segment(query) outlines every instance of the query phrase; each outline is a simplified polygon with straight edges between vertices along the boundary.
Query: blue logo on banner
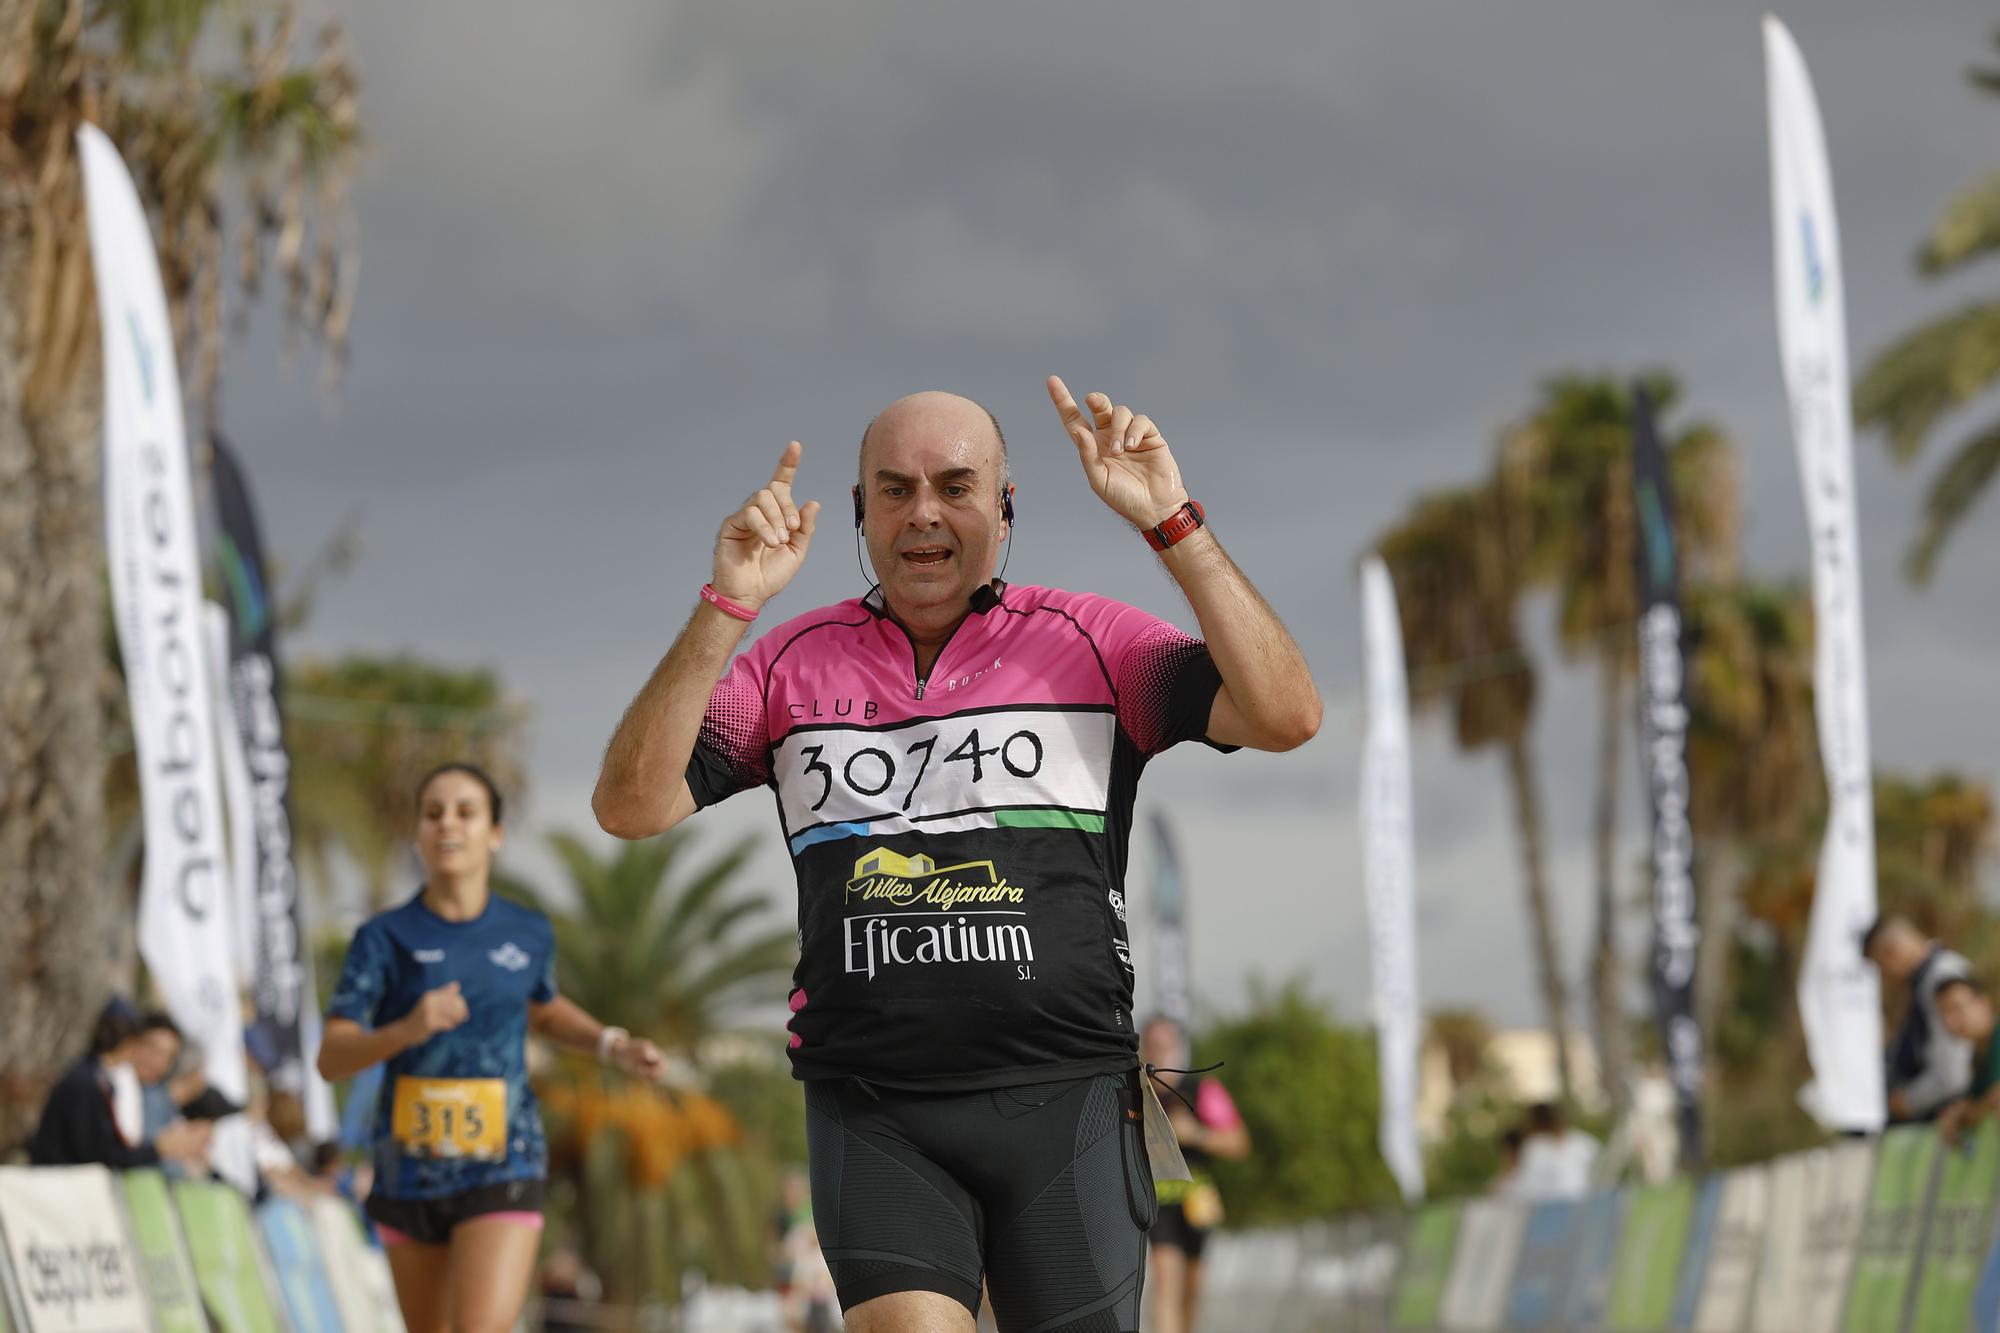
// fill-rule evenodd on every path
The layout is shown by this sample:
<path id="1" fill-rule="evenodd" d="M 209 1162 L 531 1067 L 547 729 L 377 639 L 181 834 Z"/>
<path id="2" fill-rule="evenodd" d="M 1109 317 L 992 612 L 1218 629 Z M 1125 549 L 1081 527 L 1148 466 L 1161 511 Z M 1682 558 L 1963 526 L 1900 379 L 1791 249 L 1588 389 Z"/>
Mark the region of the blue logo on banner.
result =
<path id="1" fill-rule="evenodd" d="M 154 395 L 154 378 L 152 357 L 150 347 L 141 329 L 135 312 L 129 306 L 125 312 L 128 331 L 133 344 L 135 357 L 141 374 L 143 394 L 146 402 L 151 405 Z"/>
<path id="2" fill-rule="evenodd" d="M 1811 304 L 1818 304 L 1824 288 L 1824 271 L 1811 214 L 1801 212 L 1800 217 L 1802 248 L 1808 297 Z"/>

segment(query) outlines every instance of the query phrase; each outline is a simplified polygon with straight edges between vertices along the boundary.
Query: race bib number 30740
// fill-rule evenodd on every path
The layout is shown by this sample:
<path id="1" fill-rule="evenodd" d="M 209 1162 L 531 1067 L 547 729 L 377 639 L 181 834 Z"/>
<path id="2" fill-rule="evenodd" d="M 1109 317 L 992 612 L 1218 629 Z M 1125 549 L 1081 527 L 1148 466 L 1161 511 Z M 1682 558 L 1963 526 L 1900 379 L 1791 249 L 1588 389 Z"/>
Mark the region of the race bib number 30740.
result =
<path id="1" fill-rule="evenodd" d="M 792 835 L 819 825 L 866 822 L 885 833 L 884 822 L 937 829 L 936 821 L 976 812 L 1017 807 L 1044 807 L 1102 814 L 1108 802 L 1110 763 L 1117 720 L 1108 709 L 1021 709 L 967 713 L 888 728 L 810 727 L 790 732 L 775 750 L 774 769 L 785 826 Z"/>

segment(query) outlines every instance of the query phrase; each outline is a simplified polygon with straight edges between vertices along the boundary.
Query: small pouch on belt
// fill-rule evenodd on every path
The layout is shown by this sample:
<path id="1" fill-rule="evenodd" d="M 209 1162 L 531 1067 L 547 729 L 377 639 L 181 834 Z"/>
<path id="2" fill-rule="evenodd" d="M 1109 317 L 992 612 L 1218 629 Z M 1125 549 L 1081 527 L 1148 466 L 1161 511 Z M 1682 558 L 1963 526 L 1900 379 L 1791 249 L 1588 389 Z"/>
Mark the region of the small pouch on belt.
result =
<path id="1" fill-rule="evenodd" d="M 1192 1181 L 1192 1176 L 1180 1148 L 1176 1134 L 1153 1085 L 1153 1080 L 1142 1073 L 1139 1081 L 1142 1100 L 1145 1142 L 1153 1180 L 1158 1181 Z"/>

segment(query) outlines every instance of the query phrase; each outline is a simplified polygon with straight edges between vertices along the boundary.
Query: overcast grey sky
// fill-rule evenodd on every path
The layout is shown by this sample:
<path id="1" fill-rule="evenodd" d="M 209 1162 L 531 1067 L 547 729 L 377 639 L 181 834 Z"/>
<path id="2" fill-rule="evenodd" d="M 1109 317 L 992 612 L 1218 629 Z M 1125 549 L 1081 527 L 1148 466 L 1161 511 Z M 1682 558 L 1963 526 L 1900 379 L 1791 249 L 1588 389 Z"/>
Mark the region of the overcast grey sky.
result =
<path id="1" fill-rule="evenodd" d="M 1150 770 L 1140 796 L 1180 821 L 1192 885 L 1197 989 L 1213 1005 L 1239 1004 L 1247 975 L 1302 973 L 1359 1019 L 1367 974 L 1353 809 L 1360 717 L 1355 558 L 1419 489 L 1470 480 L 1487 466 L 1493 433 L 1554 369 L 1675 368 L 1698 411 L 1741 441 L 1747 564 L 1758 575 L 1804 577 L 1804 527 L 1775 353 L 1759 10 L 1742 4 L 1387 0 L 1335 5 L 776 3 L 534 5 L 488 1 L 346 8 L 371 140 L 356 198 L 363 261 L 351 375 L 330 404 L 261 337 L 232 348 L 226 415 L 280 553 L 314 549 L 349 509 L 364 510 L 365 561 L 326 596 L 297 654 L 397 650 L 496 669 L 531 708 L 531 790 L 514 864 L 544 874 L 536 831 L 590 825 L 587 795 L 608 730 L 692 606 L 720 517 L 763 479 L 786 439 L 804 440 L 803 494 L 838 500 L 867 417 L 903 392 L 948 387 L 993 405 L 1012 441 L 1022 514 L 1010 579 L 1087 587 L 1193 623 L 1140 544 L 1090 494 L 1039 386 L 1051 370 L 1155 415 L 1220 536 L 1298 633 L 1330 705 L 1320 738 L 1286 757 L 1175 752 Z M 1840 0 L 1786 8 L 1822 97 L 1841 217 L 1855 363 L 1911 322 L 1993 284 L 1991 269 L 1940 287 L 1916 280 L 1908 256 L 1946 196 L 2000 166 L 2000 102 L 1973 95 L 1960 71 L 1990 49 L 1991 5 Z M 1880 765 L 2000 776 L 2000 720 L 1982 689 L 2000 643 L 1990 571 L 2000 562 L 2000 510 L 1984 505 L 1927 592 L 1910 592 L 1896 573 L 1924 481 L 1858 443 L 1875 754 Z M 1422 987 L 1428 1004 L 1478 1003 L 1508 1022 L 1534 1017 L 1517 863 L 1497 756 L 1459 757 L 1436 721 L 1419 722 L 1416 775 Z M 1592 696 L 1585 676 L 1550 670 L 1538 727 L 1567 962 L 1584 971 Z M 850 595 L 861 585 L 846 525 L 831 521 L 775 617 Z M 769 802 L 745 795 L 697 824 L 760 835 L 759 876 L 789 908 L 792 889 Z M 1636 782 L 1625 791 L 1626 863 L 1640 854 Z"/>

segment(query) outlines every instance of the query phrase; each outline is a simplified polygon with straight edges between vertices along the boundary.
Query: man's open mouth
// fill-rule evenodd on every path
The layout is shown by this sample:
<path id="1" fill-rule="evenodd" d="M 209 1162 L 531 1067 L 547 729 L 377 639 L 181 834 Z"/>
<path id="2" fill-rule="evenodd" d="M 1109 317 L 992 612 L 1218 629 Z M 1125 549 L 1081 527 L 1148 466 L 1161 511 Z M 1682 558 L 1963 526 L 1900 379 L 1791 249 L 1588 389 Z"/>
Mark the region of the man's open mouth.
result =
<path id="1" fill-rule="evenodd" d="M 911 548 L 902 552 L 902 558 L 909 563 L 921 566 L 939 565 L 949 559 L 951 553 L 947 548 L 937 547 Z"/>

